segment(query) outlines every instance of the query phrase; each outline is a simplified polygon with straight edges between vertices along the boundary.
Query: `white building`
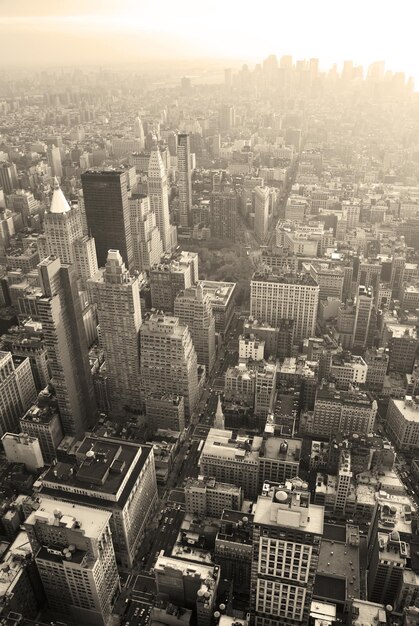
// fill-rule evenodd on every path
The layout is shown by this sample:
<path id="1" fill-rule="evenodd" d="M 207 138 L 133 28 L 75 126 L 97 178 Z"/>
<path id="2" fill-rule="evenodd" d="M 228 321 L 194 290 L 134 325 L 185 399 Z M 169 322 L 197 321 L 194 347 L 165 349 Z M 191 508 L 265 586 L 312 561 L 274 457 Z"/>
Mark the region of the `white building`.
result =
<path id="1" fill-rule="evenodd" d="M 31 437 L 25 433 L 20 434 L 6 433 L 2 436 L 2 442 L 7 460 L 11 463 L 23 463 L 28 471 L 34 472 L 44 466 L 44 461 L 38 438 Z"/>

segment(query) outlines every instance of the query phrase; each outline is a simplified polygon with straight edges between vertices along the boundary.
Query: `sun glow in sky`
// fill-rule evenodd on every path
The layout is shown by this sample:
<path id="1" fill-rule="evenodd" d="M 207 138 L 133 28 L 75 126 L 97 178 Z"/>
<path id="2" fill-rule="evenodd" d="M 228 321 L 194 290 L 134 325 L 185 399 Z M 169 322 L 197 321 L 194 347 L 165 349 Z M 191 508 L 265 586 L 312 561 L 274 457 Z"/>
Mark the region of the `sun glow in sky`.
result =
<path id="1" fill-rule="evenodd" d="M 376 60 L 385 60 L 387 68 L 414 76 L 419 85 L 419 39 L 417 32 L 419 5 L 416 0 L 288 0 L 267 0 L 260 2 L 252 0 L 50 0 L 0 0 L 0 35 L 1 47 L 0 66 L 31 64 L 89 64 L 163 59 L 168 60 L 212 57 L 257 63 L 270 54 L 292 54 L 296 59 L 315 57 L 320 58 L 320 67 L 325 69 L 335 62 L 340 64 L 347 58 L 365 66 Z"/>

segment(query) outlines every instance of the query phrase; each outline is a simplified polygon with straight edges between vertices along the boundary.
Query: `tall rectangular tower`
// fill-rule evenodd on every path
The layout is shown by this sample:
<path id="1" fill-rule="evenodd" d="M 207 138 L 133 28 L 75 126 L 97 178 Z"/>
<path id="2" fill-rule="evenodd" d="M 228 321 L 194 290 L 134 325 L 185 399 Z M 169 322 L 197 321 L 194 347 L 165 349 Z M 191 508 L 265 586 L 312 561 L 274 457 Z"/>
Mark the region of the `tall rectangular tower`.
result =
<path id="1" fill-rule="evenodd" d="M 307 487 L 298 479 L 294 479 L 282 485 L 266 482 L 254 508 L 253 552 L 252 570 L 251 603 L 255 626 L 272 626 L 277 623 L 289 626 L 305 625 L 309 623 L 310 608 L 323 531 L 324 507 L 311 504 Z"/>
<path id="2" fill-rule="evenodd" d="M 97 412 L 88 355 L 87 341 L 82 319 L 80 302 L 77 287 L 77 281 L 74 265 L 61 265 L 59 258 L 47 257 L 38 266 L 39 280 L 43 295 L 37 301 L 52 377 L 51 381 L 56 393 L 64 434 L 78 436 L 82 434 L 95 422 Z"/>
<path id="3" fill-rule="evenodd" d="M 158 227 L 160 232 L 161 239 L 163 244 L 164 252 L 170 252 L 171 248 L 171 242 L 168 189 L 168 185 L 166 172 L 159 148 L 155 142 L 152 148 L 148 170 L 148 193 L 150 200 L 151 210 L 155 213 Z"/>
<path id="4" fill-rule="evenodd" d="M 190 157 L 190 143 L 189 134 L 183 133 L 178 135 L 178 172 L 179 180 L 178 178 L 180 213 L 180 225 L 184 227 L 190 226 L 191 222 L 192 194 L 191 172 Z"/>
<path id="5" fill-rule="evenodd" d="M 126 174 L 125 170 L 108 168 L 108 169 L 89 169 L 81 175 L 84 203 L 87 225 L 91 234 L 95 239 L 98 264 L 100 268 L 105 265 L 109 248 L 119 250 L 124 262 L 129 270 L 133 267 L 133 248 L 130 217 L 130 212 Z"/>
<path id="6" fill-rule="evenodd" d="M 13 359 L 11 352 L 0 351 L 0 437 L 7 432 L 15 432 L 20 419 L 36 398 L 36 390 L 31 368 L 29 358 L 17 358 Z"/>
<path id="7" fill-rule="evenodd" d="M 57 500 L 49 500 L 42 498 L 39 502 L 39 508 L 26 519 L 25 526 L 49 607 L 57 615 L 70 615 L 73 622 L 92 626 L 108 626 L 119 585 L 119 579 L 109 522 L 111 514 L 106 511 L 72 504 Z"/>
<path id="8" fill-rule="evenodd" d="M 106 359 L 106 369 L 109 386 L 112 413 L 123 414 L 125 409 L 138 414 L 141 410 L 139 336 L 142 319 L 139 290 L 138 277 L 131 276 L 124 263 L 118 250 L 109 250 L 105 268 L 98 271 L 93 278 L 87 281 L 90 298 L 97 306 L 101 337 Z"/>

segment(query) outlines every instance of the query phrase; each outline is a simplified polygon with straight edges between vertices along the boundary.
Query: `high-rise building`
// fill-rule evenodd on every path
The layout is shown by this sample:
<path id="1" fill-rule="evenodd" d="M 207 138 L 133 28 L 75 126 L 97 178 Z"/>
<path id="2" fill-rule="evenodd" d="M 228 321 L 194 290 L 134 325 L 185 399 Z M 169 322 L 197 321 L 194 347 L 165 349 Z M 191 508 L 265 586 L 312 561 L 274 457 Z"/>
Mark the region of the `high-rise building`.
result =
<path id="1" fill-rule="evenodd" d="M 319 558 L 321 540 L 323 532 L 324 506 L 310 504 L 310 493 L 302 486 L 298 478 L 281 485 L 266 482 L 254 508 L 253 545 L 253 555 L 251 579 L 251 604 L 255 626 L 270 626 L 282 624 L 289 626 L 308 625 L 316 571 Z"/>
<path id="2" fill-rule="evenodd" d="M 344 517 L 348 495 L 350 488 L 352 476 L 351 465 L 351 455 L 350 450 L 342 450 L 340 454 L 338 472 L 336 491 L 336 496 L 334 510 L 335 514 L 339 517 Z"/>
<path id="3" fill-rule="evenodd" d="M 158 497 L 153 450 L 152 446 L 139 444 L 110 437 L 86 437 L 78 449 L 75 457 L 70 455 L 64 460 L 51 467 L 42 479 L 41 494 L 43 498 L 58 498 L 74 504 L 85 504 L 96 509 L 104 509 L 112 513 L 110 525 L 117 560 L 124 567 L 132 567 L 136 553 L 144 536 L 150 516 L 154 513 Z"/>
<path id="4" fill-rule="evenodd" d="M 373 293 L 371 288 L 366 288 L 360 285 L 355 305 L 355 318 L 353 338 L 352 347 L 361 350 L 366 347 L 367 340 L 373 306 Z"/>
<path id="5" fill-rule="evenodd" d="M 254 413 L 260 425 L 263 426 L 266 420 L 267 415 L 273 410 L 275 400 L 276 380 L 276 365 L 271 363 L 265 363 L 256 369 L 255 392 Z"/>
<path id="6" fill-rule="evenodd" d="M 185 425 L 185 409 L 183 396 L 172 394 L 166 394 L 157 392 L 146 395 L 145 402 L 145 410 L 146 412 L 148 431 L 153 432 L 159 429 L 170 430 L 177 432 L 183 432 Z"/>
<path id="7" fill-rule="evenodd" d="M 30 436 L 38 439 L 44 460 L 47 464 L 51 464 L 57 457 L 57 449 L 63 438 L 63 434 L 60 420 L 58 412 L 54 406 L 48 406 L 41 407 L 33 404 L 29 409 L 24 416 L 20 418 L 20 425 L 22 432 Z"/>
<path id="8" fill-rule="evenodd" d="M 404 373 L 411 374 L 414 366 L 418 344 L 419 344 L 417 330 L 415 326 L 400 324 L 391 324 L 386 324 L 385 334 L 388 339 L 389 357 L 389 362 L 388 366 L 389 372 L 396 372 L 402 374 Z"/>
<path id="9" fill-rule="evenodd" d="M 198 363 L 205 366 L 208 374 L 212 371 L 215 361 L 215 319 L 212 310 L 210 294 L 205 294 L 202 285 L 199 284 L 182 291 L 176 296 L 174 307 L 174 315 L 179 318 L 181 324 L 186 325 L 192 337 L 193 344 L 197 355 Z"/>
<path id="10" fill-rule="evenodd" d="M 263 243 L 269 227 L 269 187 L 258 187 L 260 186 L 254 188 L 255 197 L 254 220 L 254 228 L 255 234 L 259 241 Z"/>
<path id="11" fill-rule="evenodd" d="M 231 484 L 219 483 L 213 478 L 202 476 L 196 478 L 190 477 L 185 481 L 185 500 L 186 512 L 196 515 L 220 518 L 224 509 L 235 510 L 241 510 L 243 498 L 241 488 Z"/>
<path id="12" fill-rule="evenodd" d="M 256 498 L 258 491 L 258 471 L 259 457 L 262 441 L 261 437 L 251 437 L 235 434 L 230 430 L 210 429 L 201 453 L 200 464 L 200 475 L 214 477 L 217 481 L 227 483 L 241 487 L 245 498 Z"/>
<path id="13" fill-rule="evenodd" d="M 30 362 L 36 388 L 39 391 L 47 386 L 50 376 L 46 347 L 44 343 L 41 324 L 28 319 L 20 326 L 11 328 L 8 333 L 3 334 L 0 340 L 0 349 L 7 352 L 10 351 L 14 356 L 24 358 L 28 357 Z"/>
<path id="14" fill-rule="evenodd" d="M 218 586 L 220 578 L 220 570 L 219 566 L 163 556 L 159 556 L 154 567 L 157 592 L 166 595 L 175 606 L 183 607 L 196 610 L 197 626 L 210 626 L 213 622 L 213 617 Z"/>
<path id="15" fill-rule="evenodd" d="M 62 264 L 73 264 L 81 282 L 80 286 L 85 288 L 85 283 L 97 270 L 97 264 L 95 242 L 93 238 L 83 234 L 82 217 L 78 207 L 70 207 L 56 179 L 55 178 L 53 196 L 49 210 L 44 215 L 44 235 L 38 236 L 38 245 L 41 260 L 50 255 L 58 256 Z"/>
<path id="16" fill-rule="evenodd" d="M 191 222 L 192 194 L 190 147 L 190 139 L 188 134 L 183 133 L 178 135 L 178 147 L 177 151 L 178 159 L 178 177 L 179 199 L 180 226 L 185 227 L 190 226 Z"/>
<path id="17" fill-rule="evenodd" d="M 98 266 L 102 267 L 105 265 L 109 248 L 119 250 L 124 262 L 128 269 L 132 269 L 134 260 L 127 181 L 125 170 L 108 168 L 109 169 L 91 169 L 86 171 L 81 175 L 84 203 L 87 225 L 90 233 L 95 238 Z"/>
<path id="18" fill-rule="evenodd" d="M 181 325 L 178 318 L 157 314 L 152 314 L 142 324 L 140 332 L 141 374 L 141 386 L 145 398 L 151 393 L 159 392 L 179 395 L 184 397 L 185 409 L 185 416 L 188 422 L 193 419 L 196 411 L 198 400 L 198 376 L 197 357 L 190 332 L 186 325 Z"/>
<path id="19" fill-rule="evenodd" d="M 213 192 L 210 196 L 210 222 L 211 236 L 216 238 L 227 239 L 233 243 L 236 237 L 237 215 L 237 195 L 233 192 Z"/>
<path id="20" fill-rule="evenodd" d="M 144 146 L 145 138 L 143 125 L 141 120 L 139 116 L 137 116 L 134 121 L 134 125 L 133 130 L 134 138 L 140 141 L 141 145 L 141 150 L 144 150 Z"/>
<path id="21" fill-rule="evenodd" d="M 281 320 L 286 319 L 294 320 L 294 340 L 300 340 L 315 335 L 315 330 L 319 297 L 319 287 L 315 280 L 308 274 L 290 274 L 274 275 L 261 272 L 253 275 L 251 282 L 250 311 L 251 316 L 261 322 L 267 323 L 273 326 L 279 326 Z"/>
<path id="22" fill-rule="evenodd" d="M 312 427 L 309 430 L 315 434 L 325 436 L 333 435 L 339 432 L 349 432 L 363 434 L 367 434 L 373 431 L 375 417 L 377 412 L 377 404 L 368 393 L 360 391 L 338 391 L 334 387 L 328 388 L 325 387 L 318 390 L 315 402 Z"/>
<path id="23" fill-rule="evenodd" d="M 52 377 L 51 381 L 56 393 L 62 426 L 66 435 L 80 436 L 96 421 L 96 409 L 85 330 L 83 324 L 75 270 L 73 265 L 61 265 L 59 258 L 47 257 L 38 265 L 39 281 L 43 295 L 36 301 L 43 329 L 45 343 Z"/>
<path id="24" fill-rule="evenodd" d="M 130 275 L 118 250 L 109 250 L 105 268 L 98 271 L 87 283 L 91 301 L 96 303 L 100 328 L 101 343 L 105 353 L 107 378 L 109 387 L 111 407 L 112 412 L 116 414 L 123 414 L 125 409 L 131 412 L 137 413 L 141 412 L 139 338 L 140 327 L 142 322 L 138 277 Z"/>
<path id="25" fill-rule="evenodd" d="M 51 169 L 52 176 L 57 177 L 61 179 L 63 175 L 62 165 L 61 158 L 61 152 L 59 147 L 53 145 L 48 148 L 47 153 L 48 163 Z"/>
<path id="26" fill-rule="evenodd" d="M 44 466 L 44 461 L 39 441 L 36 437 L 32 437 L 25 433 L 21 433 L 17 434 L 13 433 L 5 433 L 1 438 L 2 443 L 7 460 L 11 463 L 22 463 L 29 472 L 35 472 Z"/>
<path id="27" fill-rule="evenodd" d="M 164 252 L 169 253 L 171 250 L 171 228 L 169 210 L 169 201 L 167 175 L 160 151 L 156 142 L 154 142 L 151 152 L 148 170 L 148 193 L 151 209 L 155 214 L 163 245 Z"/>
<path id="28" fill-rule="evenodd" d="M 160 262 L 163 255 L 163 247 L 160 232 L 157 223 L 155 213 L 151 210 L 149 197 L 141 194 L 132 194 L 129 199 L 131 220 L 131 226 L 133 242 L 134 269 L 141 272 L 148 270 L 154 265 Z"/>
<path id="29" fill-rule="evenodd" d="M 36 399 L 36 390 L 29 360 L 29 358 L 12 357 L 10 352 L 0 351 L 0 435 L 10 432 L 15 432 L 17 426 L 21 417 Z"/>
<path id="30" fill-rule="evenodd" d="M 158 264 L 153 266 L 150 270 L 149 277 L 152 305 L 155 309 L 169 313 L 173 313 L 175 300 L 178 294 L 183 290 L 187 289 L 196 284 L 198 277 L 198 253 L 183 251 L 172 255 L 165 255 Z"/>
<path id="31" fill-rule="evenodd" d="M 29 515 L 25 522 L 26 529 L 50 610 L 61 617 L 69 615 L 74 622 L 91 626 L 106 626 L 110 624 L 112 610 L 119 587 L 119 579 L 110 527 L 110 512 L 83 506 L 75 506 L 63 501 L 40 498 L 38 509 Z"/>
<path id="32" fill-rule="evenodd" d="M 416 397 L 407 396 L 403 399 L 390 399 L 387 412 L 386 422 L 389 433 L 391 434 L 392 440 L 397 448 L 406 451 L 413 451 L 419 449 L 419 403 Z"/>
<path id="33" fill-rule="evenodd" d="M 17 169 L 15 163 L 9 163 L 5 162 L 0 164 L 0 188 L 2 188 L 6 196 L 12 193 L 18 186 L 18 182 Z"/>
<path id="34" fill-rule="evenodd" d="M 233 592 L 236 597 L 244 598 L 247 603 L 250 595 L 251 569 L 253 547 L 252 543 L 253 521 L 253 515 L 248 513 L 244 515 L 243 512 L 224 509 L 221 519 L 221 525 L 215 541 L 215 547 L 214 562 L 221 566 L 221 578 L 231 580 L 233 584 Z"/>

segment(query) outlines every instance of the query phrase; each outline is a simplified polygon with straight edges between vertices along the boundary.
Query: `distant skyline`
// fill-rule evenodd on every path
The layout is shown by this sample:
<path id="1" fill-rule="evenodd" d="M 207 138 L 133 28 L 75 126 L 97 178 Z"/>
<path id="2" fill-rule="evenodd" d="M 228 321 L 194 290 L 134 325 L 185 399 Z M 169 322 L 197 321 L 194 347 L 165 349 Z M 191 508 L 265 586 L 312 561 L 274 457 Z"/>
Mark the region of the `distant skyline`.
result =
<path id="1" fill-rule="evenodd" d="M 167 59 L 219 58 L 257 63 L 270 54 L 291 54 L 295 59 L 319 57 L 321 70 L 335 63 L 341 64 L 346 58 L 366 67 L 372 62 L 384 59 L 387 69 L 404 72 L 419 84 L 418 47 L 414 2 L 402 0 L 396 3 L 386 0 L 354 0 L 350 2 L 297 0 L 293 3 L 271 0 L 259 4 L 243 0 L 108 0 L 74 0 L 70 2 L 43 0 L 20 0 L 11 4 L 0 0 L 0 38 L 2 42 L 1 68 L 14 65 L 87 65 Z"/>

